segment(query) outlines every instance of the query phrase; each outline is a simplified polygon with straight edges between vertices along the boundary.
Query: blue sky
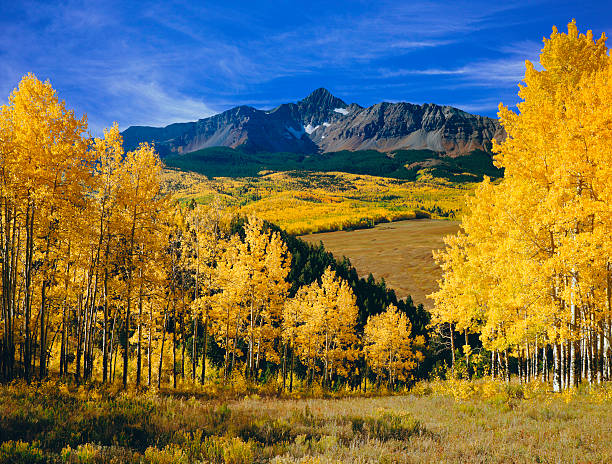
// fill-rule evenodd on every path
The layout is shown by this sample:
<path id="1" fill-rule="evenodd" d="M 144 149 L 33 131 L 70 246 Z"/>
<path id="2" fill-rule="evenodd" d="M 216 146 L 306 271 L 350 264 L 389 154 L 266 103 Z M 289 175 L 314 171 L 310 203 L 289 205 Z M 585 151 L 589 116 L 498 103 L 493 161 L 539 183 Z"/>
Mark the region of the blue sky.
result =
<path id="1" fill-rule="evenodd" d="M 165 125 L 172 122 L 196 120 L 244 103 L 263 109 L 303 98 L 315 88 L 324 87 L 347 102 L 366 106 L 382 101 L 428 102 L 452 105 L 473 113 L 496 116 L 498 102 L 515 105 L 517 85 L 524 73 L 524 59 L 537 60 L 543 36 L 549 36 L 554 24 L 564 31 L 568 22 L 575 17 L 581 32 L 591 28 L 598 37 L 603 32 L 612 33 L 612 4 L 608 1 L 597 2 L 529 1 L 518 2 L 330 1 L 294 1 L 121 2 L 40 2 L 0 0 L 0 97 L 4 102 L 23 74 L 32 72 L 42 79 L 49 79 L 60 95 L 78 114 L 87 113 L 94 134 L 117 120 L 122 130 L 130 125 Z"/>

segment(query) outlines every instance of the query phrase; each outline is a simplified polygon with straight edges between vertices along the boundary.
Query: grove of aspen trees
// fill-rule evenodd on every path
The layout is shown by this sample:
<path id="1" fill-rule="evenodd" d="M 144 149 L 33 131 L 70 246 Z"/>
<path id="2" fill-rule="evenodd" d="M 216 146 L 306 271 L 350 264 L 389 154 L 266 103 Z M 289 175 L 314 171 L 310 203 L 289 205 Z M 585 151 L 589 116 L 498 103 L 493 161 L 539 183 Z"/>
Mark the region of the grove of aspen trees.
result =
<path id="1" fill-rule="evenodd" d="M 605 35 L 595 41 L 591 31 L 580 35 L 574 22 L 570 22 L 567 34 L 554 30 L 541 51 L 539 66 L 527 62 L 525 78 L 520 86 L 518 114 L 500 104 L 499 116 L 507 137 L 493 146 L 496 165 L 504 170 L 504 178 L 498 182 L 483 181 L 470 201 L 469 212 L 463 217 L 462 231 L 446 240 L 446 249 L 436 255 L 444 271 L 439 291 L 432 295 L 435 301 L 433 320 L 445 335 L 458 332 L 468 340 L 470 334 L 478 334 L 484 348 L 490 352 L 492 376 L 508 377 L 514 371 L 524 380 L 538 379 L 551 382 L 555 391 L 573 388 L 580 382 L 594 383 L 612 379 L 612 69 Z M 468 356 L 471 348 L 466 344 L 463 352 Z M 450 337 L 454 354 L 456 337 Z"/>
<path id="2" fill-rule="evenodd" d="M 423 337 L 412 337 L 410 321 L 393 306 L 368 321 L 360 321 L 356 298 L 350 285 L 330 267 L 316 280 L 293 291 L 287 277 L 291 270 L 291 255 L 280 233 L 252 215 L 237 232 L 232 230 L 236 217 L 217 203 L 180 205 L 165 194 L 159 177 L 163 166 L 153 147 L 146 144 L 125 154 L 117 124 L 97 139 L 88 134 L 86 117 L 78 118 L 58 97 L 51 85 L 30 74 L 24 77 L 0 111 L 0 242 L 2 309 L 0 323 L 0 380 L 39 380 L 52 376 L 127 385 L 177 385 L 178 381 L 231 383 L 237 374 L 254 383 L 273 375 L 284 389 L 293 389 L 296 378 L 309 386 L 318 381 L 325 388 L 348 383 L 354 388 L 367 388 L 367 377 L 391 387 L 408 380 L 417 363 L 422 360 Z"/>

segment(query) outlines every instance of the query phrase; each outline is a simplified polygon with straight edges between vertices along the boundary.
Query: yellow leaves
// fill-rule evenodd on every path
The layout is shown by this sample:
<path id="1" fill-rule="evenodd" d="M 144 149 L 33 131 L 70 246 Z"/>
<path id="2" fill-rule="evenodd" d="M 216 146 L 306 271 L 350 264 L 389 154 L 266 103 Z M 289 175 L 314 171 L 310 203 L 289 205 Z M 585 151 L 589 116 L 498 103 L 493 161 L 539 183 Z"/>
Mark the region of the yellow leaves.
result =
<path id="1" fill-rule="evenodd" d="M 278 225 L 289 233 L 298 235 L 333 230 L 341 230 L 356 227 L 369 221 L 378 223 L 416 218 L 418 210 L 430 211 L 438 207 L 445 211 L 459 211 L 463 208 L 465 194 L 472 189 L 472 185 L 448 185 L 439 180 L 431 183 L 396 181 L 373 176 L 333 173 L 333 182 L 328 181 L 332 173 L 308 173 L 306 178 L 293 176 L 289 173 L 276 173 L 257 178 L 256 182 L 250 179 L 207 178 L 196 174 L 165 170 L 162 175 L 167 186 L 182 201 L 194 199 L 199 202 L 204 201 L 211 197 L 220 198 L 223 203 L 231 207 L 240 215 L 254 215 Z"/>
<path id="2" fill-rule="evenodd" d="M 88 141 L 83 137 L 86 126 L 86 118 L 76 119 L 73 112 L 66 109 L 64 102 L 60 102 L 49 82 L 42 83 L 33 74 L 29 74 L 21 80 L 18 87 L 9 97 L 9 105 L 2 107 L 2 124 L 7 130 L 9 150 L 2 150 L 4 154 L 3 165 L 17 184 L 15 187 L 40 201 L 49 201 L 49 196 L 64 190 L 71 192 L 76 187 L 75 183 L 86 180 L 87 166 L 91 159 L 86 149 Z"/>
<path id="3" fill-rule="evenodd" d="M 315 360 L 319 360 L 324 364 L 331 365 L 338 369 L 342 367 L 342 362 L 355 360 L 357 337 L 355 331 L 358 310 L 356 304 L 355 296 L 347 282 L 337 277 L 335 273 L 331 268 L 327 268 L 321 278 L 321 282 L 316 281 L 309 285 L 301 288 L 294 297 L 286 302 L 283 309 L 283 339 L 287 342 L 291 343 L 304 363 L 314 367 Z"/>
<path id="4" fill-rule="evenodd" d="M 237 234 L 232 237 L 219 257 L 215 278 L 220 292 L 215 297 L 219 307 L 213 310 L 213 331 L 219 341 L 227 347 L 227 339 L 232 337 L 234 345 L 239 338 L 248 342 L 250 363 L 255 358 L 254 351 L 258 350 L 257 363 L 260 356 L 277 363 L 279 358 L 274 348 L 274 342 L 278 337 L 278 326 L 284 301 L 289 285 L 286 280 L 289 270 L 291 257 L 278 233 L 265 230 L 263 221 L 255 217 L 250 217 L 244 226 L 244 241 Z"/>
<path id="5" fill-rule="evenodd" d="M 545 39 L 538 67 L 527 62 L 524 83 L 518 94 L 522 99 L 518 115 L 500 104 L 499 116 L 507 134 L 506 141 L 493 143 L 497 165 L 505 169 L 504 180 L 494 185 L 486 180 L 477 190 L 463 222 L 464 233 L 447 240 L 447 249 L 436 256 L 445 272 L 438 292 L 432 295 L 435 301 L 434 322 L 453 322 L 459 328 L 481 331 L 484 346 L 495 350 L 522 345 L 538 336 L 547 341 L 572 338 L 570 307 L 576 304 L 599 319 L 605 303 L 606 278 L 609 273 L 612 200 L 612 160 L 608 152 L 612 137 L 612 70 L 604 36 L 594 42 L 592 32 L 580 35 L 573 21 L 565 34 L 554 29 L 549 39 Z"/>
<path id="6" fill-rule="evenodd" d="M 415 360 L 422 360 L 422 354 L 412 349 L 416 346 L 423 346 L 424 339 L 412 340 L 410 336 L 411 325 L 406 315 L 400 312 L 394 305 L 390 305 L 383 313 L 369 317 L 364 330 L 363 344 L 367 362 L 373 371 L 380 375 L 386 373 L 390 385 L 396 380 L 406 380 L 409 372 L 416 366 Z"/>

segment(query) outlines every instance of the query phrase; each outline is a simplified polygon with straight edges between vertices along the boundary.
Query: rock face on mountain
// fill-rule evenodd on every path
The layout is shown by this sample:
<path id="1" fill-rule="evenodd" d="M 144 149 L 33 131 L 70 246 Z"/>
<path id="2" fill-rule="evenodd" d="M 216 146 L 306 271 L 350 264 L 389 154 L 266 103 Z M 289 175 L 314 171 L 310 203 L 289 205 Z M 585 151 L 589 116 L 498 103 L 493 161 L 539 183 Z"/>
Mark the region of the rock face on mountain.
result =
<path id="1" fill-rule="evenodd" d="M 161 156 L 179 153 L 186 153 L 214 146 L 224 146 L 242 149 L 249 152 L 281 152 L 310 153 L 373 149 L 381 151 L 392 151 L 400 149 L 426 149 L 453 154 L 465 153 L 475 150 L 488 150 L 492 138 L 502 139 L 504 134 L 497 120 L 470 114 L 452 107 L 432 104 L 416 105 L 405 103 L 380 103 L 367 108 L 354 104 L 349 105 L 321 87 L 300 102 L 283 104 L 270 111 L 258 110 L 248 106 L 240 106 L 197 122 L 172 124 L 162 128 L 131 126 L 123 133 L 125 149 L 132 149 L 142 142 L 154 143 Z"/>

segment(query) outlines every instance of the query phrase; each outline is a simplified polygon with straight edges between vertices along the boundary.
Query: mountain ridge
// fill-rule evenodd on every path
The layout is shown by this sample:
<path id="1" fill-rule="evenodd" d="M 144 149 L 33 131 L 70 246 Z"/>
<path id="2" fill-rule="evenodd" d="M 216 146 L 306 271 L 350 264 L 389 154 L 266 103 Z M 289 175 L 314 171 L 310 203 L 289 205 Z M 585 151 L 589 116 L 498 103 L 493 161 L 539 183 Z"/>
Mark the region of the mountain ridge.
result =
<path id="1" fill-rule="evenodd" d="M 171 124 L 165 127 L 131 126 L 122 133 L 126 149 L 132 149 L 142 142 L 154 143 L 161 157 L 192 152 L 207 148 L 222 146 L 241 149 L 246 152 L 288 152 L 310 154 L 342 151 L 375 150 L 386 152 L 402 149 L 423 149 L 452 154 L 463 154 L 476 150 L 489 151 L 492 138 L 504 138 L 503 130 L 496 119 L 472 114 L 453 107 L 428 103 L 419 105 L 403 102 L 394 103 L 382 102 L 365 108 L 355 103 L 348 104 L 324 88 L 318 88 L 302 100 L 294 103 L 284 103 L 270 110 L 261 110 L 245 105 L 237 106 L 218 114 L 192 122 Z"/>

